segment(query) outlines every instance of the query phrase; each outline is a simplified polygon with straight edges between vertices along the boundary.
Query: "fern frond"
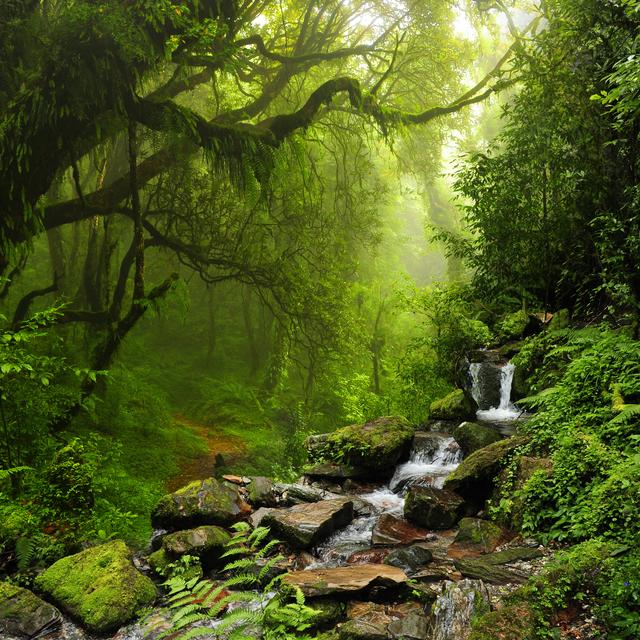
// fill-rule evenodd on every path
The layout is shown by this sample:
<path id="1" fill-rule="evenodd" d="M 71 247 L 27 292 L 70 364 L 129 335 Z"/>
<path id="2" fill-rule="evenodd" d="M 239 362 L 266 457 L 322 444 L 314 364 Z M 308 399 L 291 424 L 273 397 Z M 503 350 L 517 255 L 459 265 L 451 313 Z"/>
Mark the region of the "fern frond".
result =
<path id="1" fill-rule="evenodd" d="M 268 542 L 258 551 L 256 553 L 255 558 L 262 558 L 267 555 L 273 548 L 280 544 L 280 541 L 276 539 L 273 539 Z"/>
<path id="2" fill-rule="evenodd" d="M 640 404 L 623 404 L 618 409 L 618 415 L 608 422 L 609 425 L 616 425 L 625 424 L 629 420 L 635 417 L 640 417 Z"/>

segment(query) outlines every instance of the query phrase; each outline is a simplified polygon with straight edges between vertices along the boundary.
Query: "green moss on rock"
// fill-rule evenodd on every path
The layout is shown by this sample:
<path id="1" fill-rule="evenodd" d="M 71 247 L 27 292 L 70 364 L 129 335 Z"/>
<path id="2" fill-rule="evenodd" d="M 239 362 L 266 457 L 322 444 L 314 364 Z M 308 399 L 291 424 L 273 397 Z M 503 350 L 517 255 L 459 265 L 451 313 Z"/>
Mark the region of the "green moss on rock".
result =
<path id="1" fill-rule="evenodd" d="M 477 518 L 463 518 L 459 523 L 459 529 L 453 544 L 459 546 L 482 553 L 489 553 L 497 547 L 504 535 L 502 528 L 491 522 Z"/>
<path id="2" fill-rule="evenodd" d="M 26 589 L 4 582 L 0 582 L 0 632 L 18 636 L 35 637 L 45 630 L 50 630 L 60 622 L 61 618 L 60 612 L 53 606 L 45 602 Z"/>
<path id="3" fill-rule="evenodd" d="M 365 424 L 346 426 L 332 433 L 309 438 L 306 444 L 311 461 L 328 461 L 369 470 L 379 470 L 391 468 L 408 454 L 415 429 L 405 418 L 394 416 L 380 417 Z"/>
<path id="4" fill-rule="evenodd" d="M 249 505 L 244 502 L 239 494 L 237 486 L 211 478 L 192 482 L 171 494 L 163 496 L 158 503 L 152 515 L 152 523 L 157 527 L 183 528 L 187 526 L 193 526 L 211 524 L 225 526 L 232 524 L 251 511 Z"/>
<path id="5" fill-rule="evenodd" d="M 478 619 L 474 622 L 472 630 L 468 640 L 534 640 L 534 629 L 533 614 L 528 604 L 524 603 L 507 606 L 499 610 L 488 613 Z"/>
<path id="6" fill-rule="evenodd" d="M 459 445 L 465 456 L 502 439 L 497 430 L 488 426 L 466 421 L 459 425 L 453 432 L 453 437 Z"/>
<path id="7" fill-rule="evenodd" d="M 36 586 L 67 612 L 81 621 L 89 630 L 102 633 L 117 629 L 135 616 L 142 608 L 152 604 L 156 596 L 156 590 L 153 582 L 138 572 L 132 564 L 130 551 L 123 541 L 116 540 L 61 559 L 46 570 L 36 579 Z"/>
<path id="8" fill-rule="evenodd" d="M 474 401 L 462 389 L 456 389 L 444 397 L 431 403 L 429 414 L 430 419 L 441 420 L 451 420 L 456 421 L 473 420 L 476 416 L 476 406 Z"/>

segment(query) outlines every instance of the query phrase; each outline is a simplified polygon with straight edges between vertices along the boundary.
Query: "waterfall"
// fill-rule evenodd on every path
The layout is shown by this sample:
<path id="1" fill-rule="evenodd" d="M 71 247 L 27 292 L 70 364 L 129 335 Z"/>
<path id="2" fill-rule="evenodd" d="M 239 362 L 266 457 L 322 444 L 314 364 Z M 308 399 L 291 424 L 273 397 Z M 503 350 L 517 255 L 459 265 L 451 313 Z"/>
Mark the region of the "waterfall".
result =
<path id="1" fill-rule="evenodd" d="M 471 363 L 469 369 L 472 385 L 471 393 L 478 406 L 477 416 L 479 420 L 490 422 L 508 421 L 516 419 L 522 414 L 511 401 L 511 393 L 515 367 L 511 362 L 501 366 L 490 363 Z"/>

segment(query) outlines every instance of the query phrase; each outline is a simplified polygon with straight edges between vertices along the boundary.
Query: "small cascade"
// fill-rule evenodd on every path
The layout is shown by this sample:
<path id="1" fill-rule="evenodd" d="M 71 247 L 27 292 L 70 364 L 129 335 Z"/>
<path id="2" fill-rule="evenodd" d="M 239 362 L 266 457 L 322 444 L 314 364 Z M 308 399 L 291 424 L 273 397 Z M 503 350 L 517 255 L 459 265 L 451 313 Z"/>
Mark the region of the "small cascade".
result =
<path id="1" fill-rule="evenodd" d="M 507 363 L 501 366 L 491 363 L 472 363 L 469 368 L 472 384 L 471 393 L 478 406 L 477 416 L 479 420 L 487 422 L 503 422 L 512 421 L 521 417 L 522 413 L 511 401 L 511 393 L 515 367 L 512 363 Z"/>

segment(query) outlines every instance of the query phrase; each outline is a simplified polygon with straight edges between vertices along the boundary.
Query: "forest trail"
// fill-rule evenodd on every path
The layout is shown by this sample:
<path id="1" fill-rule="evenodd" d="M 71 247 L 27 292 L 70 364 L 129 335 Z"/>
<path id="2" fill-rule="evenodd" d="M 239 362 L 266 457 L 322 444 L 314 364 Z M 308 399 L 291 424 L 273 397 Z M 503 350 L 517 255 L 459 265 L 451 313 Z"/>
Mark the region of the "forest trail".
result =
<path id="1" fill-rule="evenodd" d="M 176 414 L 172 417 L 177 424 L 190 429 L 200 437 L 206 443 L 206 451 L 189 457 L 185 456 L 180 459 L 179 464 L 180 469 L 179 473 L 169 479 L 166 485 L 167 490 L 172 492 L 192 481 L 212 476 L 216 465 L 216 457 L 222 455 L 225 465 L 238 462 L 246 453 L 246 445 L 240 438 L 226 434 L 223 428 L 202 423 L 180 414 Z"/>

